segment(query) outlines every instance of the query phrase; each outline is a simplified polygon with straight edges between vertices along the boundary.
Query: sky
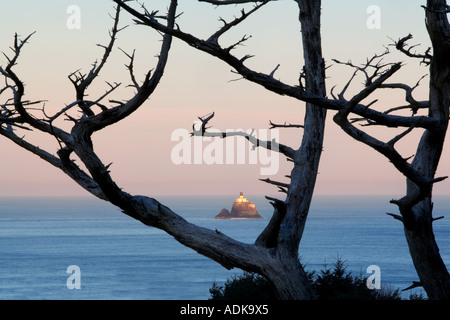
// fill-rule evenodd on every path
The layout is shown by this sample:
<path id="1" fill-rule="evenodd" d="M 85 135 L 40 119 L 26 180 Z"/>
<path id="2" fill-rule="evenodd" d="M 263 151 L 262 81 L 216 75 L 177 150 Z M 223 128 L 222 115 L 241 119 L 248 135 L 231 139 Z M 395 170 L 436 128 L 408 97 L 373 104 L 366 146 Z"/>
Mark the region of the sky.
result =
<path id="1" fill-rule="evenodd" d="M 175 151 L 184 146 L 190 147 L 191 152 L 220 149 L 220 142 L 205 141 L 201 149 L 193 140 L 181 142 L 179 133 L 188 132 L 198 117 L 215 111 L 214 128 L 224 131 L 238 129 L 249 130 L 278 137 L 282 143 L 297 147 L 301 140 L 302 130 L 286 129 L 268 133 L 269 122 L 303 123 L 304 103 L 291 98 L 280 96 L 239 78 L 227 65 L 174 39 L 165 75 L 154 94 L 138 111 L 118 124 L 96 133 L 93 138 L 96 151 L 106 165 L 112 162 L 110 169 L 117 184 L 129 193 L 153 196 L 174 194 L 181 195 L 253 194 L 277 194 L 276 188 L 258 180 L 266 177 L 261 168 L 274 167 L 277 174 L 268 176 L 273 180 L 287 181 L 284 176 L 290 173 L 291 166 L 283 156 L 276 158 L 258 152 L 256 163 L 250 163 L 248 150 L 243 164 L 226 160 L 226 155 L 216 156 L 216 163 L 208 164 L 207 156 L 200 157 L 202 164 L 180 162 Z M 96 44 L 108 43 L 108 31 L 112 26 L 113 2 L 109 0 L 85 1 L 16 0 L 3 3 L 1 9 L 0 51 L 8 54 L 15 32 L 24 37 L 36 31 L 24 49 L 15 71 L 26 84 L 26 97 L 31 100 L 45 100 L 45 110 L 52 115 L 75 99 L 75 93 L 67 75 L 81 68 L 86 73 L 103 52 Z M 399 0 L 395 1 L 323 0 L 322 5 L 322 27 L 323 51 L 327 66 L 327 90 L 342 88 L 353 70 L 334 64 L 332 59 L 362 63 L 375 53 L 382 53 L 391 42 L 410 33 L 414 36 L 412 44 L 422 44 L 417 50 L 426 50 L 429 45 L 424 22 L 423 1 Z M 315 194 L 374 194 L 401 195 L 405 189 L 405 179 L 386 158 L 361 143 L 354 141 L 332 122 L 333 112 L 329 112 L 322 157 Z M 255 54 L 246 64 L 259 72 L 269 73 L 279 64 L 275 77 L 295 86 L 303 63 L 297 5 L 292 0 L 280 0 L 265 7 L 221 39 L 223 45 L 230 44 L 247 35 L 253 36 L 234 52 L 238 55 Z M 85 191 L 57 169 L 0 136 L 0 196 L 21 196 L 88 195 Z M 125 87 L 131 82 L 126 69 L 127 58 L 117 47 L 129 53 L 136 49 L 136 76 L 142 79 L 146 72 L 154 68 L 162 37 L 151 29 L 133 24 L 127 13 L 122 13 L 121 26 L 130 25 L 119 33 L 117 46 L 100 77 L 88 90 L 91 97 L 99 97 L 107 88 L 105 81 L 123 83 L 113 98 L 124 99 L 133 95 L 132 89 Z M 178 12 L 183 12 L 178 21 L 182 30 L 205 39 L 221 26 L 219 16 L 228 20 L 239 15 L 240 6 L 217 7 L 194 1 L 180 1 Z M 394 79 L 411 85 L 428 72 L 427 68 L 391 49 L 392 53 L 386 59 L 393 62 L 404 61 L 404 66 Z M 56 153 L 57 145 L 55 139 L 32 132 L 25 134 L 27 139 Z M 402 103 L 403 92 L 384 92 L 377 94 L 382 99 L 377 106 L 396 106 Z M 398 145 L 405 156 L 413 155 L 421 133 L 414 133 Z M 447 142 L 437 175 L 450 175 L 450 146 Z M 450 181 L 445 181 L 435 185 L 435 194 L 450 194 Z M 168 1 L 145 1 L 149 10 L 155 8 L 165 12 Z M 427 78 L 416 91 L 417 100 L 427 100 Z M 398 131 L 376 132 L 379 137 L 393 137 Z M 362 78 L 349 91 L 349 95 L 361 89 Z M 7 60 L 1 55 L 0 62 L 3 66 Z M 79 14 L 71 8 L 79 9 Z"/>

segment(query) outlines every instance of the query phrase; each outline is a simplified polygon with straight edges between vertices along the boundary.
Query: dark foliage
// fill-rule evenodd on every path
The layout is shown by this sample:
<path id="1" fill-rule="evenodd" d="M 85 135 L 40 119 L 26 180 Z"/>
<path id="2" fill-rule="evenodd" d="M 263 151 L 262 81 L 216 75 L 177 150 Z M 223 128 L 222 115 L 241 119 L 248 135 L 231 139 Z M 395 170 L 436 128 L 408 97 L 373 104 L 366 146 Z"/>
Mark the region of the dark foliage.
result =
<path id="1" fill-rule="evenodd" d="M 349 272 L 347 272 L 344 261 L 338 258 L 332 268 L 329 268 L 325 265 L 318 276 L 314 277 L 313 286 L 319 300 L 400 300 L 400 295 L 398 289 L 394 291 L 383 289 L 377 290 L 369 289 L 366 284 L 367 278 L 362 275 L 353 275 Z"/>
<path id="2" fill-rule="evenodd" d="M 231 278 L 227 279 L 224 287 L 216 285 L 215 281 L 210 289 L 209 289 L 211 296 L 210 300 L 265 300 L 276 299 L 275 289 L 272 283 L 265 278 L 254 273 L 245 272 L 241 275 L 236 275 Z"/>
<path id="3" fill-rule="evenodd" d="M 308 273 L 318 300 L 401 300 L 399 290 L 386 290 L 388 289 L 374 290 L 368 289 L 366 283 L 367 279 L 361 275 L 352 276 L 351 272 L 347 272 L 344 261 L 339 258 L 330 269 L 325 265 L 318 275 L 313 272 Z M 227 280 L 224 286 L 218 286 L 215 281 L 209 290 L 211 295 L 210 300 L 259 300 L 276 299 L 276 293 L 273 284 L 265 278 L 259 275 L 252 273 L 244 272 L 243 275 L 233 277 Z"/>

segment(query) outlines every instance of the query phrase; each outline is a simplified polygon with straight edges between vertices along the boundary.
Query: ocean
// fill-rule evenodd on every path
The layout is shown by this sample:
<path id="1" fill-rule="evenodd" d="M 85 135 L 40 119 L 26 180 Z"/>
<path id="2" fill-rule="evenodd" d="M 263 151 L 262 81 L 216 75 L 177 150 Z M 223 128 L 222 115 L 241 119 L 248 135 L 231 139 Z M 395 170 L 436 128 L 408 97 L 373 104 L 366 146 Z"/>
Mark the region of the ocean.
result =
<path id="1" fill-rule="evenodd" d="M 214 281 L 220 285 L 233 275 L 243 273 L 239 269 L 228 270 L 176 242 L 172 237 L 157 229 L 148 227 L 121 213 L 118 209 L 103 201 L 88 197 L 13 197 L 0 199 L 0 300 L 73 300 L 77 299 L 88 300 L 204 300 L 210 298 L 209 289 Z M 418 279 L 409 254 L 401 223 L 385 213 L 397 210 L 394 205 L 389 204 L 390 196 L 316 196 L 313 201 L 299 253 L 302 262 L 308 271 L 320 271 L 326 264 L 329 268 L 338 257 L 345 261 L 347 268 L 352 274 L 370 276 L 366 269 L 373 264 L 379 267 L 382 288 L 403 289 Z M 272 207 L 264 197 L 247 195 L 248 200 L 255 203 L 261 216 L 265 218 L 261 220 L 217 220 L 213 218 L 223 208 L 230 209 L 237 195 L 203 197 L 156 197 L 162 202 L 191 222 L 220 231 L 241 241 L 252 243 L 268 222 L 272 213 Z M 447 216 L 435 222 L 435 233 L 443 260 L 450 264 L 450 221 L 447 214 L 450 207 L 450 196 L 435 196 L 435 216 Z M 414 293 L 423 293 L 423 289 L 414 289 Z M 71 266 L 76 266 L 78 271 L 74 272 Z"/>

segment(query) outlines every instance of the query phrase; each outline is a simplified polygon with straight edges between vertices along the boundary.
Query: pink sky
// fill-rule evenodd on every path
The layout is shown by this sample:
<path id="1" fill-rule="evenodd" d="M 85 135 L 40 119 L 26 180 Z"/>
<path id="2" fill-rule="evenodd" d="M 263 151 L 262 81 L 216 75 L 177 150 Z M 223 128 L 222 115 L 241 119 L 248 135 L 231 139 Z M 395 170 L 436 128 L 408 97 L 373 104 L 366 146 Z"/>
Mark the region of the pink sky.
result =
<path id="1" fill-rule="evenodd" d="M 261 177 L 259 165 L 175 165 L 171 159 L 171 152 L 176 143 L 170 140 L 173 131 L 181 128 L 190 129 L 197 117 L 215 111 L 216 115 L 212 124 L 218 129 L 267 129 L 269 121 L 301 123 L 303 119 L 304 103 L 271 93 L 260 87 L 242 80 L 229 82 L 237 78 L 226 65 L 175 40 L 163 80 L 150 100 L 139 110 L 121 123 L 94 135 L 95 148 L 106 164 L 112 162 L 111 171 L 118 184 L 132 194 L 158 195 L 163 194 L 235 194 L 241 190 L 246 194 L 276 194 L 276 188 L 259 181 Z M 0 17 L 4 21 L 0 37 L 0 51 L 8 52 L 15 31 L 22 35 L 37 31 L 24 50 L 16 70 L 20 77 L 26 81 L 27 99 L 45 99 L 48 112 L 53 113 L 61 107 L 74 101 L 74 91 L 66 75 L 77 69 L 87 70 L 102 53 L 95 43 L 106 43 L 111 22 L 107 14 L 113 12 L 111 1 L 60 1 L 56 6 L 52 0 L 40 1 L 39 5 L 21 0 L 3 4 Z M 323 39 L 324 55 L 329 65 L 333 57 L 344 61 L 350 59 L 355 63 L 364 62 L 366 57 L 384 50 L 383 46 L 390 43 L 389 37 L 397 39 L 410 33 L 414 35 L 414 43 L 422 43 L 425 50 L 428 45 L 420 1 L 341 1 L 339 8 L 334 1 L 323 1 Z M 334 113 L 330 112 L 324 148 L 316 190 L 316 194 L 403 194 L 405 187 L 404 179 L 383 156 L 347 136 L 331 120 Z M 252 34 L 252 39 L 236 52 L 241 55 L 248 53 L 257 55 L 247 65 L 268 74 L 278 64 L 282 64 L 275 75 L 284 81 L 295 85 L 302 64 L 296 8 L 294 1 L 281 1 L 264 8 L 223 40 L 230 43 L 247 34 Z M 84 191 L 58 170 L 0 137 L 1 166 L 0 196 L 25 195 L 87 195 Z M 143 27 L 131 25 L 119 35 L 118 46 L 128 52 L 136 48 L 136 64 L 137 76 L 143 76 L 147 68 L 153 68 L 160 43 L 158 34 Z M 238 8 L 216 9 L 206 4 L 189 6 L 181 4 L 179 11 L 185 11 L 179 21 L 182 29 L 206 37 L 219 27 L 218 16 L 229 18 L 240 13 Z M 102 94 L 106 88 L 104 81 L 122 82 L 124 87 L 130 82 L 124 64 L 128 62 L 120 51 L 116 49 L 101 77 L 89 91 L 93 97 Z M 417 62 L 395 53 L 389 58 L 407 63 L 396 79 L 412 85 L 428 70 Z M 338 66 L 328 69 L 328 89 L 335 85 L 342 86 L 352 71 Z M 69 30 L 65 24 L 68 17 L 65 9 L 73 3 L 81 8 L 81 30 Z M 373 3 L 381 8 L 381 29 L 368 30 L 366 9 Z M 299 145 L 301 130 L 280 130 L 281 142 L 294 146 Z M 446 144 L 438 175 L 450 175 L 450 145 Z M 413 155 L 419 135 L 413 135 L 400 145 L 406 156 Z M 384 103 L 379 105 L 393 106 L 401 102 L 402 93 L 395 95 L 387 91 L 381 93 Z M 56 151 L 55 140 L 27 133 L 26 137 L 42 146 L 47 145 Z M 290 170 L 290 166 L 281 155 L 279 174 L 270 178 L 281 180 Z M 434 187 L 437 194 L 449 194 L 450 182 L 445 180 Z M 426 79 L 417 91 L 417 99 L 426 99 Z M 132 91 L 122 88 L 117 98 L 122 99 L 131 95 Z M 130 24 L 129 17 L 123 14 L 123 24 Z M 387 136 L 395 135 L 396 131 L 388 131 Z M 166 6 L 164 1 L 159 1 L 162 9 Z M 38 14 L 46 10 L 46 16 Z"/>

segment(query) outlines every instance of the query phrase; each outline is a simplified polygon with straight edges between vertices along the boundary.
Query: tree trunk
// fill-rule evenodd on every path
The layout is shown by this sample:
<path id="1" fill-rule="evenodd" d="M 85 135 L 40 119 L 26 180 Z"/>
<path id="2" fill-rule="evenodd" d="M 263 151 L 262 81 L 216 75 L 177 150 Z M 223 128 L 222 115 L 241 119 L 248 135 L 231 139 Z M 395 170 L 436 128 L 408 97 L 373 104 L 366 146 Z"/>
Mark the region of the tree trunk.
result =
<path id="1" fill-rule="evenodd" d="M 430 68 L 430 86 L 429 97 L 430 103 L 429 116 L 439 121 L 440 125 L 433 129 L 425 131 L 420 142 L 412 165 L 426 178 L 433 179 L 441 156 L 449 119 L 450 93 L 450 29 L 446 14 L 436 12 L 446 8 L 446 0 L 428 0 L 426 12 L 428 32 L 433 45 L 433 56 Z M 434 236 L 432 223 L 433 223 L 432 211 L 433 207 L 430 190 L 428 196 L 412 207 L 402 212 L 405 234 L 413 262 L 421 282 L 430 299 L 450 300 L 450 275 L 439 253 L 439 249 Z M 407 197 L 418 193 L 418 188 L 413 182 L 407 181 Z"/>
<path id="2" fill-rule="evenodd" d="M 277 256 L 277 260 L 272 261 L 265 269 L 264 276 L 268 278 L 274 285 L 276 289 L 278 298 L 282 300 L 311 300 L 315 298 L 315 296 L 308 278 L 297 256 L 295 258 L 291 256 L 286 257 L 287 265 L 280 261 L 280 256 Z"/>
<path id="3" fill-rule="evenodd" d="M 278 246 L 277 257 L 279 261 L 288 261 L 286 264 L 288 272 L 281 275 L 269 277 L 277 289 L 281 298 L 312 299 L 314 295 L 306 275 L 298 259 L 299 244 L 302 237 L 314 190 L 322 150 L 325 125 L 326 110 L 307 102 L 305 117 L 303 137 L 301 146 L 294 154 L 294 167 L 291 173 L 291 179 L 286 200 L 286 215 L 281 224 L 278 239 Z M 302 31 L 303 52 L 305 63 L 306 91 L 324 97 L 326 93 L 325 82 L 325 69 L 322 54 L 320 28 L 321 1 L 310 0 L 306 1 L 298 0 L 300 11 L 300 20 Z"/>
<path id="4" fill-rule="evenodd" d="M 431 210 L 421 212 L 425 220 L 418 222 L 414 228 L 409 227 L 405 227 L 405 234 L 413 262 L 421 283 L 427 294 L 429 299 L 434 300 L 450 300 L 450 281 L 449 274 L 443 261 L 439 253 L 439 249 L 436 242 L 432 228 L 432 222 L 430 218 L 431 214 Z M 423 201 L 428 203 L 428 199 Z"/>
<path id="5" fill-rule="evenodd" d="M 311 103 L 306 103 L 306 109 L 302 142 L 300 147 L 294 154 L 294 167 L 291 173 L 291 180 L 286 201 L 287 211 L 285 222 L 282 226 L 291 230 L 280 231 L 280 238 L 289 242 L 291 253 L 296 255 L 303 232 L 310 205 L 317 176 L 319 163 L 323 147 L 326 113 L 326 109 L 322 108 Z M 305 63 L 306 91 L 321 96 L 326 96 L 325 79 L 325 69 L 322 54 L 320 30 L 320 19 L 321 1 L 298 1 L 300 12 L 300 20 L 302 29 L 304 57 Z M 287 239 L 292 235 L 293 239 Z"/>

